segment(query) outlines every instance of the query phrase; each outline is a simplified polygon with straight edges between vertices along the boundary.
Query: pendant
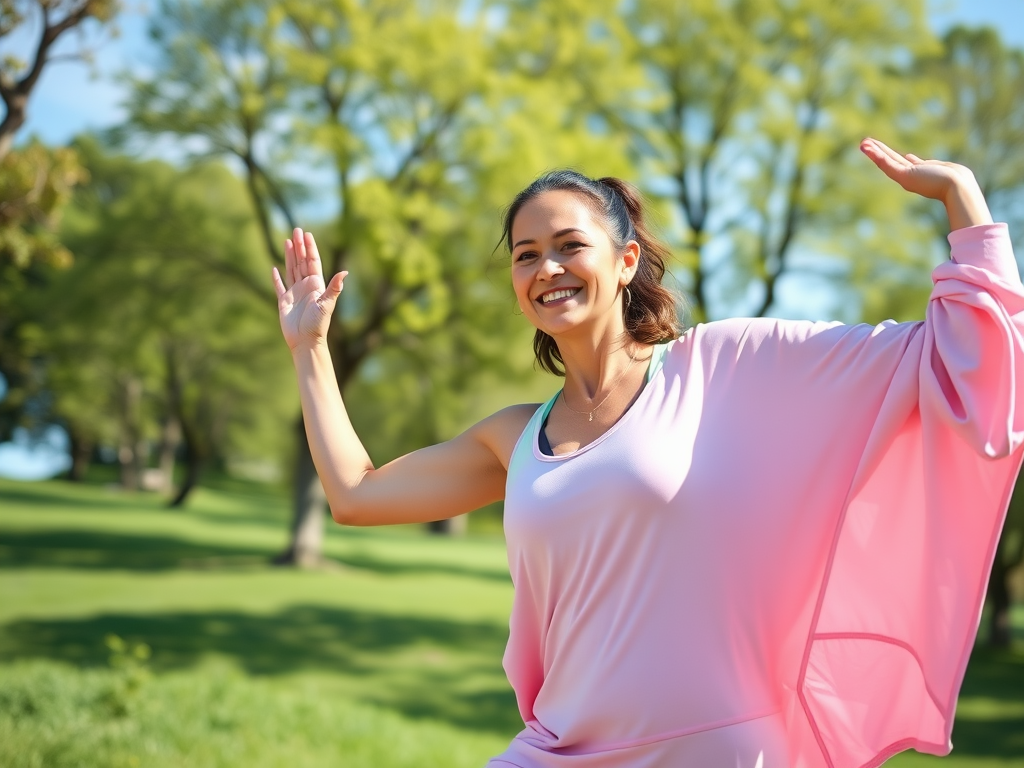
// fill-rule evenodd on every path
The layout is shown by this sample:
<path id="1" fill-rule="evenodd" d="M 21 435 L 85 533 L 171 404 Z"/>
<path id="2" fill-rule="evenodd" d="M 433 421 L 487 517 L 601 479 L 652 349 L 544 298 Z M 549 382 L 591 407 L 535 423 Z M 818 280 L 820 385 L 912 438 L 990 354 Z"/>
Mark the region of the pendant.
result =
<path id="1" fill-rule="evenodd" d="M 588 421 L 591 422 L 593 421 L 593 412 L 590 412 L 589 415 Z"/>

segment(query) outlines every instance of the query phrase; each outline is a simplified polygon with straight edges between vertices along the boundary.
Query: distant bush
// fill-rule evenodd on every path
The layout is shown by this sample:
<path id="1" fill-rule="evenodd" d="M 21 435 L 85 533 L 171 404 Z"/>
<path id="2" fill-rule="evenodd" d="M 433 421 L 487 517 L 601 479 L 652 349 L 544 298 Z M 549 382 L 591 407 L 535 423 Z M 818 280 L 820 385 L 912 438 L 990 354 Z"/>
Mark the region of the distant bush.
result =
<path id="1" fill-rule="evenodd" d="M 273 766 L 292 768 L 431 768 L 479 767 L 488 756 L 503 749 L 503 739 L 458 730 L 442 723 L 409 720 L 393 712 L 345 699 L 310 679 L 253 679 L 226 665 L 208 665 L 185 672 L 151 675 L 145 670 L 143 652 L 111 640 L 112 668 L 83 670 L 47 660 L 0 665 L 0 768 L 261 768 Z"/>

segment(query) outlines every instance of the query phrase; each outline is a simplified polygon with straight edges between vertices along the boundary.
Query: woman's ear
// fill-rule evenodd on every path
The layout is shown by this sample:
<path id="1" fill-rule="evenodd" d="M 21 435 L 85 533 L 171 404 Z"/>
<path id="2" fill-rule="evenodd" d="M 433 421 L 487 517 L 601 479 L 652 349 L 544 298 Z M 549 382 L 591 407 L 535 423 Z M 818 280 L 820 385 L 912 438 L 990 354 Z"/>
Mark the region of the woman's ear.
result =
<path id="1" fill-rule="evenodd" d="M 622 254 L 622 263 L 620 277 L 623 285 L 628 284 L 632 279 L 636 271 L 639 262 L 640 254 L 640 244 L 634 240 L 630 240 L 626 245 Z"/>

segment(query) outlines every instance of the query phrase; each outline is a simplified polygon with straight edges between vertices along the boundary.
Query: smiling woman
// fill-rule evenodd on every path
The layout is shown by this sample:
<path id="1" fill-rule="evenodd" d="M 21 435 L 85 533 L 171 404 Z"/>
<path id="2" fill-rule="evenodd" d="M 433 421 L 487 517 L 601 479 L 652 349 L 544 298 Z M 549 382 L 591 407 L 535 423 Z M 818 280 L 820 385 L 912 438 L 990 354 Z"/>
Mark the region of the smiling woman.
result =
<path id="1" fill-rule="evenodd" d="M 567 170 L 544 174 L 516 196 L 506 213 L 502 238 L 511 252 L 513 284 L 521 307 L 537 328 L 533 347 L 542 369 L 560 375 L 564 374 L 559 348 L 533 308 L 535 304 L 550 309 L 570 301 L 576 307 L 586 300 L 599 301 L 589 294 L 576 271 L 602 267 L 618 273 L 606 276 L 605 282 L 616 288 L 612 297 L 604 300 L 618 303 L 623 322 L 616 332 L 644 345 L 677 338 L 681 330 L 678 318 L 678 299 L 661 284 L 670 251 L 647 230 L 640 195 L 631 185 L 616 178 L 593 180 L 573 171 Z M 562 255 L 557 263 L 540 258 L 545 249 L 555 249 Z M 522 237 L 512 232 L 514 222 Z M 612 256 L 621 255 L 621 264 Z M 530 289 L 535 282 L 540 288 Z"/>
<path id="2" fill-rule="evenodd" d="M 490 765 L 523 768 L 839 768 L 873 768 L 904 748 L 945 755 L 987 579 L 1024 438 L 1024 296 L 1005 225 L 993 224 L 977 183 L 966 167 L 897 153 L 880 142 L 865 139 L 860 148 L 887 176 L 911 192 L 943 202 L 951 222 L 951 260 L 937 268 L 924 322 L 870 326 L 738 318 L 695 326 L 680 335 L 674 298 L 661 284 L 668 251 L 647 232 L 637 192 L 617 179 L 593 180 L 571 172 L 547 174 L 517 196 L 504 220 L 515 295 L 536 332 L 534 349 L 542 366 L 566 379 L 548 403 L 507 407 L 454 438 L 375 468 L 352 427 L 335 383 L 325 337 L 346 273 L 325 282 L 314 239 L 299 229 L 286 244 L 286 276 L 274 273 L 282 330 L 294 356 L 310 447 L 336 521 L 359 526 L 448 518 L 504 498 L 506 541 L 515 594 L 504 664 L 525 728 Z"/>

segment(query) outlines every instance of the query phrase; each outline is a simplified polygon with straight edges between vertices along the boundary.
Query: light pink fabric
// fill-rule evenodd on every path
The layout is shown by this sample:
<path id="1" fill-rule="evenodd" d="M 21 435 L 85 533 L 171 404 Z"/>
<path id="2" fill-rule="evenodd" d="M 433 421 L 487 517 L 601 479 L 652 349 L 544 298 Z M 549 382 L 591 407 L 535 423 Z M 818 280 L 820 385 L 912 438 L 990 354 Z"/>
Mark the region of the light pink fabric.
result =
<path id="1" fill-rule="evenodd" d="M 509 561 L 516 592 L 504 665 L 527 727 L 491 765 L 525 768 L 595 768 L 659 766 L 682 768 L 872 768 L 903 748 L 947 754 L 955 704 L 980 614 L 986 581 L 1021 454 L 1024 424 L 1019 377 L 1024 373 L 1024 295 L 1004 225 L 986 225 L 951 234 L 953 260 L 934 269 L 935 285 L 924 322 L 875 326 L 739 319 L 696 326 L 669 347 L 663 363 L 629 411 L 601 438 L 569 456 L 547 457 L 537 448 L 537 432 L 547 407 L 538 410 L 516 447 L 508 476 L 505 517 Z"/>

